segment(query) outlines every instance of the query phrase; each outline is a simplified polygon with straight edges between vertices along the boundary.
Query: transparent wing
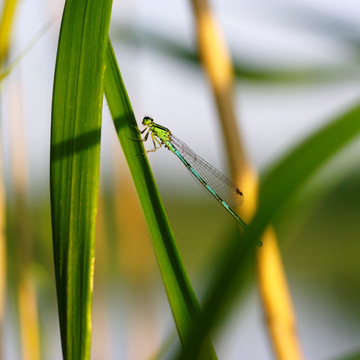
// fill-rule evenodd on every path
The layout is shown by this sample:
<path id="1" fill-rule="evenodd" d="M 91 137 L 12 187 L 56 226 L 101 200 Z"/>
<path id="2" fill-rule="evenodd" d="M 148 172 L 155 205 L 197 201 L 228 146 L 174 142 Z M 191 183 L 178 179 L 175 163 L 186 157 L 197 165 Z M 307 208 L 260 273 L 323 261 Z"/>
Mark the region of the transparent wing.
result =
<path id="1" fill-rule="evenodd" d="M 231 180 L 203 159 L 195 154 L 184 142 L 173 135 L 171 135 L 171 142 L 181 155 L 209 186 L 230 206 L 240 206 L 243 202 L 244 198 L 242 193 Z M 196 177 L 190 172 L 197 181 Z"/>

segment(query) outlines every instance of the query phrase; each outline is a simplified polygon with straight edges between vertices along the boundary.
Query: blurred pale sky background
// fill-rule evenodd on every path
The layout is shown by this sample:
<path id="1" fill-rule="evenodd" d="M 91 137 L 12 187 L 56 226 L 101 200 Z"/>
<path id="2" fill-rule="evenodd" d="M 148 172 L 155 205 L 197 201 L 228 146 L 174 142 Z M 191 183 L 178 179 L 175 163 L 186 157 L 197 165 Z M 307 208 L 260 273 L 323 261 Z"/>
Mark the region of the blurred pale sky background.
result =
<path id="1" fill-rule="evenodd" d="M 169 128 L 199 154 L 221 170 L 226 171 L 226 164 L 223 160 L 223 144 L 216 117 L 215 106 L 203 72 L 181 60 L 177 60 L 147 46 L 130 46 L 121 41 L 116 29 L 123 24 L 164 36 L 191 49 L 195 46 L 193 21 L 189 2 L 170 1 L 151 1 L 114 1 L 111 30 L 111 35 L 122 74 L 139 124 L 144 115 L 150 115 L 158 122 Z M 360 6 L 357 1 L 319 1 L 315 3 L 302 0 L 290 4 L 284 1 L 259 1 L 211 1 L 212 7 L 222 28 L 232 54 L 241 62 L 266 67 L 279 68 L 286 67 L 342 65 L 355 68 L 357 56 L 350 47 L 329 32 L 325 34 L 303 9 L 313 9 L 359 29 Z M 326 81 L 316 84 L 300 83 L 295 86 L 267 84 L 242 80 L 235 83 L 238 121 L 251 159 L 258 168 L 263 168 L 305 134 L 327 121 L 331 115 L 346 108 L 360 96 L 360 84 L 357 78 L 345 77 L 340 80 Z M 29 174 L 31 187 L 42 188 L 48 183 L 49 143 L 53 75 L 62 1 L 22 0 L 19 5 L 12 43 L 11 60 L 18 55 L 51 18 L 58 16 L 56 23 L 46 32 L 3 84 L 3 109 L 10 105 L 7 95 L 20 90 L 20 94 L 15 96 L 19 102 L 11 107 L 23 112 L 25 121 L 27 155 L 30 162 Z M 107 108 L 105 103 L 104 108 L 102 155 L 102 170 L 106 172 L 112 161 L 111 154 L 117 141 Z M 174 169 L 174 180 L 179 177 L 188 178 L 185 171 L 177 171 L 178 165 L 170 155 L 163 151 L 149 156 L 156 172 L 161 170 L 161 164 L 165 164 L 166 169 Z M 2 116 L 2 144 L 5 155 L 5 174 L 9 164 L 8 138 L 9 128 L 8 119 Z"/>

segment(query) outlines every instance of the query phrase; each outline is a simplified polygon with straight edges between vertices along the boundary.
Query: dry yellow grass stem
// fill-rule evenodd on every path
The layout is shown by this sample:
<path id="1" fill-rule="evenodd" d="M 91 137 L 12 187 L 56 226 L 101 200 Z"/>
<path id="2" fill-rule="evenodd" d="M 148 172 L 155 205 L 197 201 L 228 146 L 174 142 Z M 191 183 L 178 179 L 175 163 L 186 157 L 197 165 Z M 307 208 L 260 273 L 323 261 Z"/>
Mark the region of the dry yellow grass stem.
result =
<path id="1" fill-rule="evenodd" d="M 212 86 L 220 118 L 221 118 L 228 153 L 230 157 L 231 167 L 234 174 L 240 173 L 240 169 L 243 169 L 246 161 L 245 153 L 238 150 L 244 148 L 238 135 L 236 119 L 233 103 L 233 70 L 231 61 L 224 41 L 208 7 L 205 1 L 194 0 L 192 2 L 196 19 L 197 37 L 198 46 L 202 63 Z"/>
<path id="2" fill-rule="evenodd" d="M 2 65 L 8 54 L 11 30 L 13 25 L 13 22 L 16 6 L 18 2 L 17 0 L 5 0 L 4 5 L 2 11 L 2 16 L 0 24 L 0 65 Z"/>
<path id="3" fill-rule="evenodd" d="M 272 340 L 273 347 L 278 359 L 302 359 L 301 351 L 296 330 L 295 315 L 291 304 L 291 300 L 287 286 L 286 280 L 282 265 L 280 254 L 278 248 L 275 234 L 272 228 L 268 228 L 263 236 L 265 240 L 262 248 L 258 249 L 257 256 L 258 277 L 260 293 L 265 311 L 266 321 Z"/>
<path id="4" fill-rule="evenodd" d="M 243 144 L 239 136 L 233 102 L 233 70 L 230 57 L 220 30 L 213 17 L 206 0 L 192 0 L 195 17 L 198 44 L 201 60 L 212 87 L 216 101 L 228 152 L 233 177 L 245 194 L 245 204 L 240 210 L 240 215 L 249 222 L 255 211 L 257 202 L 258 181 L 257 176 L 247 158 Z M 278 359 L 289 359 L 296 360 L 302 358 L 300 346 L 295 329 L 295 318 L 291 301 L 281 260 L 277 246 L 275 234 L 272 230 L 268 228 L 262 239 L 264 246 L 258 250 L 258 281 L 265 313 L 266 322 L 274 349 Z"/>
<path id="5" fill-rule="evenodd" d="M 37 301 L 37 297 L 32 279 L 23 274 L 22 278 L 21 278 L 18 291 L 19 311 L 21 337 L 22 351 L 22 359 L 27 360 L 33 360 L 40 359 L 40 346 L 38 322 Z"/>

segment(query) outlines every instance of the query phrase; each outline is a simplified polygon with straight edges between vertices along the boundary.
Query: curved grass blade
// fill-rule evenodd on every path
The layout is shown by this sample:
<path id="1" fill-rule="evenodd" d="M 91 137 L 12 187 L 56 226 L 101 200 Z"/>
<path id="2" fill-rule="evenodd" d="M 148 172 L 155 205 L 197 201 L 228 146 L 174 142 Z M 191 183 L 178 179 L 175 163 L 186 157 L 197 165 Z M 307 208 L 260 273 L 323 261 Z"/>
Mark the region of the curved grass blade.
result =
<path id="1" fill-rule="evenodd" d="M 213 281 L 208 291 L 201 315 L 198 319 L 188 342 L 179 356 L 182 359 L 195 359 L 199 351 L 199 345 L 204 338 L 231 308 L 230 304 L 244 285 L 245 269 L 254 256 L 255 248 L 255 241 L 262 233 L 286 203 L 296 192 L 330 157 L 334 155 L 360 134 L 360 105 L 357 105 L 307 138 L 279 161 L 263 176 L 260 185 L 260 193 L 258 210 L 244 236 L 244 241 L 240 243 L 234 239 L 227 250 L 222 262 L 218 268 L 222 270 Z M 263 250 L 259 247 L 258 251 Z"/>
<path id="2" fill-rule="evenodd" d="M 104 64 L 111 10 L 112 0 L 67 0 L 65 6 L 60 33 L 55 72 L 52 112 L 50 177 L 52 226 L 55 269 L 62 345 L 64 359 L 88 359 L 90 355 L 91 325 L 91 307 L 93 280 L 94 257 L 95 219 L 97 206 L 99 173 L 99 156 Z"/>
<path id="3" fill-rule="evenodd" d="M 110 41 L 107 53 L 107 67 L 105 75 L 104 87 L 106 97 L 114 122 L 120 142 L 131 172 L 152 240 L 153 246 L 174 318 L 181 342 L 184 343 L 189 333 L 194 326 L 194 319 L 199 310 L 199 305 L 183 266 L 154 180 L 137 127 L 135 118 L 116 60 Z M 205 341 L 202 355 L 207 359 L 217 358 L 210 343 Z"/>

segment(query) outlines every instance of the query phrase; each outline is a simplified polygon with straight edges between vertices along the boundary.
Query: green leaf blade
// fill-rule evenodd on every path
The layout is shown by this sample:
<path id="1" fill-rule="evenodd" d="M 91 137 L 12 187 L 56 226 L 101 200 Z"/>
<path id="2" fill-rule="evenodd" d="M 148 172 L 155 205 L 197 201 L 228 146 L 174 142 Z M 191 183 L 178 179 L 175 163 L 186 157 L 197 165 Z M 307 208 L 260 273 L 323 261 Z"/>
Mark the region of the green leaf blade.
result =
<path id="1" fill-rule="evenodd" d="M 99 156 L 104 64 L 112 0 L 99 1 L 69 1 L 65 4 L 58 49 L 54 85 L 52 115 L 50 181 L 54 258 L 63 354 L 65 359 L 88 359 L 90 355 L 91 325 L 91 307 L 94 259 L 95 222 L 99 176 Z"/>
<path id="2" fill-rule="evenodd" d="M 104 88 L 107 101 L 112 115 L 119 139 L 131 172 L 152 240 L 153 246 L 171 308 L 181 342 L 184 343 L 194 325 L 195 316 L 199 311 L 199 305 L 186 273 L 176 246 L 175 241 L 160 198 L 145 152 L 138 130 L 135 118 L 116 60 L 110 41 L 107 53 L 107 67 L 105 75 Z M 217 358 L 210 342 L 206 339 L 202 348 L 202 355 L 204 359 L 212 359 Z"/>

